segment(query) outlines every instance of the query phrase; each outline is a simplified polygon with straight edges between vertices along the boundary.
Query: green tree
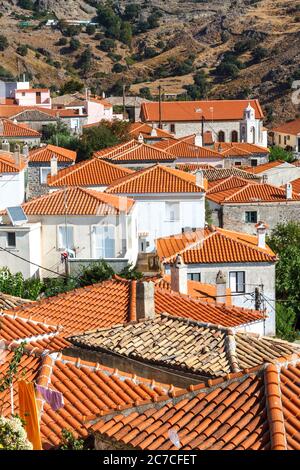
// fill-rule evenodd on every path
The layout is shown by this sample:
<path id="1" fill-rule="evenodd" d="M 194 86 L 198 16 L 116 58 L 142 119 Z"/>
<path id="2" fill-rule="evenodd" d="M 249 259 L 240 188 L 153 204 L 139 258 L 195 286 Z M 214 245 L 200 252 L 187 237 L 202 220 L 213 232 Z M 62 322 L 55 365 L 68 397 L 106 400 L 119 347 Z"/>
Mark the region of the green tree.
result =
<path id="1" fill-rule="evenodd" d="M 26 56 L 28 52 L 28 46 L 24 44 L 23 45 L 19 45 L 16 50 L 17 53 L 22 56 Z"/>
<path id="2" fill-rule="evenodd" d="M 78 277 L 78 283 L 80 287 L 83 287 L 107 280 L 109 279 L 115 274 L 113 269 L 103 260 L 99 260 L 99 261 L 95 263 L 91 263 L 88 267 L 82 267 L 82 268 Z"/>
<path id="3" fill-rule="evenodd" d="M 78 91 L 82 91 L 84 86 L 82 82 L 80 82 L 77 80 L 76 80 L 73 79 L 66 82 L 65 82 L 60 91 L 62 95 L 67 94 L 72 94 Z"/>
<path id="4" fill-rule="evenodd" d="M 126 5 L 124 13 L 124 19 L 128 21 L 132 21 L 137 19 L 138 18 L 141 11 L 141 6 L 134 3 L 131 3 Z"/>
<path id="5" fill-rule="evenodd" d="M 0 51 L 4 51 L 6 48 L 7 50 L 7 48 L 9 44 L 7 39 L 4 35 L 0 35 Z"/>
<path id="6" fill-rule="evenodd" d="M 268 244 L 275 253 L 277 253 L 279 260 L 276 265 L 276 296 L 278 303 L 282 303 L 279 312 L 280 316 L 278 321 L 280 322 L 280 331 L 283 329 L 282 323 L 286 318 L 287 326 L 292 324 L 295 328 L 293 313 L 299 322 L 300 312 L 300 226 L 300 222 L 290 222 L 286 224 L 278 224 L 272 232 L 268 240 Z"/>
<path id="7" fill-rule="evenodd" d="M 137 271 L 136 267 L 131 264 L 130 264 L 125 267 L 118 273 L 120 277 L 130 280 L 138 280 L 143 278 L 143 273 L 138 271 Z"/>
<path id="8" fill-rule="evenodd" d="M 91 24 L 88 24 L 86 27 L 86 33 L 89 35 L 94 35 L 96 31 L 96 29 L 95 25 Z"/>
<path id="9" fill-rule="evenodd" d="M 70 40 L 69 47 L 71 51 L 77 51 L 80 47 L 80 42 L 77 38 L 73 37 Z"/>
<path id="10" fill-rule="evenodd" d="M 293 155 L 293 153 L 282 148 L 278 146 L 273 146 L 270 150 L 269 161 L 283 160 L 287 162 L 292 162 L 295 158 Z"/>
<path id="11" fill-rule="evenodd" d="M 15 273 L 17 274 L 12 274 L 8 268 L 5 267 L 0 270 L 0 292 L 10 295 L 14 296 L 28 299 L 32 300 L 36 300 L 42 289 L 42 283 L 37 279 L 29 279 L 25 280 L 21 272 Z"/>
<path id="12" fill-rule="evenodd" d="M 121 42 L 122 42 L 130 47 L 131 47 L 132 39 L 132 28 L 130 23 L 128 22 L 122 22 L 122 24 L 120 30 L 119 38 Z"/>
<path id="13" fill-rule="evenodd" d="M 72 432 L 66 429 L 62 429 L 62 440 L 60 446 L 59 445 L 60 450 L 74 450 L 72 451 L 84 450 L 84 441 L 85 440 L 76 438 Z"/>

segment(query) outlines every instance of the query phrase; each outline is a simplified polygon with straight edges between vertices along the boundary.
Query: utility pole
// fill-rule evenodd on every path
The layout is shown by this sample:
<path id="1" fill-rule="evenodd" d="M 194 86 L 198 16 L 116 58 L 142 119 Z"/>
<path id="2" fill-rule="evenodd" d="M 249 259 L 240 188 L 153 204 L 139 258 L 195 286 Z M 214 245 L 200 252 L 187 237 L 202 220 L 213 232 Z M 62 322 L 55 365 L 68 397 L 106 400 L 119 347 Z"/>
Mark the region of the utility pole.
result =
<path id="1" fill-rule="evenodd" d="M 160 84 L 158 88 L 159 92 L 159 129 L 162 129 L 162 99 L 161 90 L 162 88 Z"/>
<path id="2" fill-rule="evenodd" d="M 204 146 L 204 125 L 205 119 L 203 114 L 202 116 L 201 130 L 202 138 L 202 146 Z"/>
<path id="3" fill-rule="evenodd" d="M 255 310 L 260 310 L 261 308 L 262 301 L 261 296 L 260 288 L 258 287 L 256 287 L 255 290 Z"/>
<path id="4" fill-rule="evenodd" d="M 125 118 L 126 108 L 126 86 L 124 82 L 123 84 L 123 88 L 122 86 L 123 90 L 123 118 Z"/>

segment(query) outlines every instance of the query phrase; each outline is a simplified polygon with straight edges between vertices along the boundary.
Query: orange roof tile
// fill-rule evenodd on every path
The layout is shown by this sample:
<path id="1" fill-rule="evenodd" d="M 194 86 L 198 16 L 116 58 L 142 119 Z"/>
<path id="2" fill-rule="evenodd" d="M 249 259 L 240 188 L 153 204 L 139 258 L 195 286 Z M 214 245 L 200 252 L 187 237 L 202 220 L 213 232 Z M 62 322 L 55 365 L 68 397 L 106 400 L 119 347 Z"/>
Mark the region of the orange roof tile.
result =
<path id="1" fill-rule="evenodd" d="M 204 192 L 204 189 L 196 185 L 196 179 L 195 175 L 182 171 L 160 165 L 155 165 L 136 172 L 132 175 L 125 177 L 109 186 L 106 190 L 106 192 L 119 194 L 123 193 L 127 194 L 150 193 L 199 193 Z"/>
<path id="2" fill-rule="evenodd" d="M 244 112 L 249 102 L 254 109 L 256 119 L 263 119 L 264 116 L 258 100 L 210 100 L 208 101 L 183 101 L 163 102 L 161 108 L 161 118 L 163 122 L 178 121 L 185 121 L 189 122 L 194 121 L 201 121 L 203 116 L 208 121 L 215 120 L 213 121 L 234 120 L 242 120 L 244 117 Z M 159 121 L 159 103 L 155 102 L 150 102 L 148 103 L 142 103 L 141 112 L 142 120 L 146 121 L 157 122 Z"/>
<path id="3" fill-rule="evenodd" d="M 246 143 L 240 142 L 236 143 L 218 142 L 214 142 L 214 149 L 219 152 L 224 156 L 230 157 L 231 156 L 243 156 L 248 157 L 252 154 L 266 154 L 270 152 L 269 148 L 259 146 L 255 144 Z"/>
<path id="4" fill-rule="evenodd" d="M 49 92 L 50 90 L 46 88 L 29 88 L 27 89 L 18 89 L 17 88 L 16 93 L 28 93 L 45 92 Z"/>
<path id="5" fill-rule="evenodd" d="M 20 160 L 20 164 L 16 166 L 15 160 L 13 156 L 13 154 L 1 153 L 0 154 L 0 173 L 17 173 L 24 169 L 26 165 L 21 156 Z"/>
<path id="6" fill-rule="evenodd" d="M 14 122 L 7 119 L 0 119 L 0 137 L 12 138 L 13 137 L 33 137 L 37 138 L 42 136 L 39 132 L 28 127 Z"/>
<path id="7" fill-rule="evenodd" d="M 287 163 L 281 160 L 275 160 L 277 161 L 273 161 L 263 164 L 259 165 L 255 167 L 245 167 L 247 168 L 243 169 L 249 173 L 256 174 L 260 175 L 258 174 L 264 173 L 264 172 L 277 167 L 281 165 Z"/>
<path id="8" fill-rule="evenodd" d="M 179 253 L 186 264 L 199 263 L 228 263 L 251 262 L 275 262 L 277 259 L 275 253 L 268 247 L 264 249 L 258 247 L 257 237 L 243 233 L 235 232 L 215 227 L 212 229 L 199 230 L 157 239 L 156 242 L 157 253 L 162 262 L 167 263 L 175 259 Z"/>
<path id="9" fill-rule="evenodd" d="M 291 163 L 295 166 L 298 167 L 300 166 L 300 160 L 297 160 Z"/>
<path id="10" fill-rule="evenodd" d="M 182 171 L 185 171 L 194 172 L 200 169 L 200 170 L 204 170 L 213 169 L 213 166 L 208 164 L 186 163 L 177 163 L 176 165 L 176 169 L 178 169 Z"/>
<path id="11" fill-rule="evenodd" d="M 292 186 L 294 192 L 300 194 L 300 178 L 290 181 L 290 183 Z M 285 186 L 282 186 L 282 188 L 285 188 Z"/>
<path id="12" fill-rule="evenodd" d="M 163 149 L 178 158 L 216 158 L 223 159 L 224 157 L 214 150 L 204 147 L 200 147 L 183 140 L 175 141 L 177 140 L 163 140 L 153 145 L 158 148 Z"/>
<path id="13" fill-rule="evenodd" d="M 43 108 L 39 106 L 26 106 L 10 105 L 0 104 L 0 118 L 9 118 L 18 117 L 22 113 L 28 111 L 38 111 L 39 113 L 47 115 L 53 117 L 78 117 L 82 118 L 86 117 L 86 114 L 79 115 L 79 109 L 53 109 Z"/>
<path id="14" fill-rule="evenodd" d="M 213 193 L 208 192 L 207 197 L 209 199 L 220 204 L 235 203 L 233 204 L 240 203 L 240 204 L 247 203 L 268 202 L 287 203 L 300 201 L 300 195 L 295 192 L 292 193 L 292 199 L 286 199 L 286 190 L 265 183 L 257 184 L 250 183 L 240 188 L 234 188 L 226 191 L 212 192 Z"/>
<path id="15" fill-rule="evenodd" d="M 153 128 L 152 126 L 145 123 L 137 122 L 130 124 L 130 127 L 129 134 L 135 138 L 137 139 L 141 133 L 145 139 L 150 139 L 150 138 L 154 140 L 157 139 L 168 138 L 168 139 L 172 138 L 172 134 L 171 134 L 165 130 L 160 129 L 156 127 L 157 128 Z"/>
<path id="16" fill-rule="evenodd" d="M 280 360 L 263 367 L 251 369 L 245 373 L 230 374 L 225 381 L 211 380 L 208 387 L 203 384 L 189 386 L 187 391 L 178 391 L 155 400 L 146 400 L 137 407 L 123 407 L 118 414 L 107 413 L 90 422 L 90 429 L 97 433 L 97 438 L 104 438 L 107 446 L 109 440 L 116 445 L 116 443 L 124 445 L 130 449 L 151 450 L 245 450 L 300 450 L 299 431 L 299 376 L 300 370 L 299 359 L 294 358 L 294 364 L 291 358 L 283 366 Z"/>
<path id="17" fill-rule="evenodd" d="M 285 134 L 296 135 L 300 133 L 300 118 L 287 122 L 271 130 L 274 132 L 282 133 Z"/>
<path id="18" fill-rule="evenodd" d="M 208 284 L 196 281 L 188 280 L 187 284 L 188 288 L 188 295 L 195 298 L 202 300 L 206 302 L 218 302 L 218 299 L 216 297 L 216 285 Z M 164 277 L 157 281 L 160 288 L 166 289 L 171 291 L 171 275 L 164 275 Z M 232 305 L 231 296 L 231 289 L 227 287 L 226 292 L 227 297 L 226 300 L 226 305 Z M 222 322 L 218 321 L 217 323 L 219 324 Z"/>
<path id="19" fill-rule="evenodd" d="M 216 180 L 209 182 L 208 187 L 209 188 L 207 192 L 211 194 L 215 192 L 221 192 L 230 190 L 234 188 L 239 188 L 249 184 L 249 180 L 234 175 L 227 178 L 220 180 Z M 254 184 L 258 184 L 258 182 L 254 181 Z"/>
<path id="20" fill-rule="evenodd" d="M 99 191 L 86 189 L 78 187 L 70 187 L 64 190 L 59 190 L 30 200 L 22 205 L 24 212 L 28 215 L 95 215 L 99 216 L 106 215 L 117 215 L 123 211 L 128 213 L 136 201 L 128 198 L 124 198 L 104 193 Z"/>
<path id="21" fill-rule="evenodd" d="M 132 142 L 122 145 L 115 146 L 115 148 L 105 150 L 100 152 L 96 152 L 93 156 L 115 162 L 134 163 L 139 164 L 137 163 L 174 162 L 174 156 L 164 150 L 159 149 L 154 146 L 149 145 L 144 143 L 140 143 L 136 141 Z"/>
<path id="22" fill-rule="evenodd" d="M 52 145 L 48 144 L 48 145 L 32 150 L 29 155 L 29 162 L 50 162 L 52 157 L 55 156 L 59 162 L 75 162 L 77 154 L 76 152 L 65 148 Z"/>
<path id="23" fill-rule="evenodd" d="M 122 406 L 131 406 L 140 401 L 158 398 L 167 393 L 170 387 L 162 384 L 118 371 L 93 362 L 89 362 L 63 355 L 49 355 L 45 350 L 27 347 L 18 368 L 18 374 L 24 379 L 62 393 L 64 400 L 64 406 L 56 412 L 38 395 L 38 404 L 41 415 L 41 421 L 40 425 L 43 448 L 48 449 L 58 446 L 62 440 L 62 430 L 66 429 L 74 433 L 75 437 L 88 437 L 88 430 L 85 424 L 85 417 L 115 410 Z M 4 375 L 8 371 L 9 363 L 12 358 L 16 345 L 5 344 L 5 350 L 1 347 L 0 354 L 3 359 L 0 363 L 0 376 Z M 2 412 L 6 417 L 11 414 L 10 397 L 10 390 L 0 393 L 0 398 L 4 405 Z M 17 388 L 17 379 L 13 383 L 15 413 L 18 413 L 19 407 Z"/>
<path id="24" fill-rule="evenodd" d="M 82 162 L 60 170 L 56 176 L 48 175 L 47 184 L 52 187 L 73 186 L 108 186 L 120 178 L 133 173 L 133 170 L 121 167 L 120 165 L 115 165 L 97 158 L 93 158 Z"/>

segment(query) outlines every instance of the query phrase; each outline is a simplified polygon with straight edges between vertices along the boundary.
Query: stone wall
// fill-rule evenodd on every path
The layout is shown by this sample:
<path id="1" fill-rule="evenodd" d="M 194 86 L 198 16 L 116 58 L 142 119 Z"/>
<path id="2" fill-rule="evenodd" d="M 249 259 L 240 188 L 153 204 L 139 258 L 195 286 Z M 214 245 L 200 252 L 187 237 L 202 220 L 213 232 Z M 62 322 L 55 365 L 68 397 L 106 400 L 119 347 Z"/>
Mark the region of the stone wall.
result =
<path id="1" fill-rule="evenodd" d="M 223 228 L 247 233 L 256 235 L 255 223 L 245 223 L 245 211 L 257 211 L 257 220 L 263 220 L 269 227 L 270 232 L 278 223 L 286 223 L 290 221 L 300 221 L 300 202 L 285 202 L 281 203 L 266 203 L 244 204 L 224 204 L 222 210 Z"/>
<path id="2" fill-rule="evenodd" d="M 25 192 L 26 196 L 26 200 L 27 200 L 49 193 L 50 188 L 45 184 L 41 184 L 40 179 L 40 168 L 50 167 L 50 163 L 46 162 L 44 163 L 38 163 L 36 164 L 30 163 L 27 170 L 27 182 Z M 58 170 L 62 169 L 71 165 L 71 163 L 58 163 Z"/>

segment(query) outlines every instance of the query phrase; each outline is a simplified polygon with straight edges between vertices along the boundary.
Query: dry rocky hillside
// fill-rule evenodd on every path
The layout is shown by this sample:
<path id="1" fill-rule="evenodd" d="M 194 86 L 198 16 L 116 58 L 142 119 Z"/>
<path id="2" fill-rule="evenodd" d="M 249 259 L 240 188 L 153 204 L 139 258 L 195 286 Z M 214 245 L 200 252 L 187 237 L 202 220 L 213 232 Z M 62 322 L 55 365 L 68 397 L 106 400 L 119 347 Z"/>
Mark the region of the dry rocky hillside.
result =
<path id="1" fill-rule="evenodd" d="M 100 92 L 104 90 L 119 93 L 121 81 L 125 79 L 131 92 L 138 93 L 143 89 L 155 96 L 160 83 L 165 93 L 188 93 L 184 86 L 194 84 L 194 73 L 202 69 L 206 74 L 210 87 L 205 96 L 224 97 L 259 97 L 269 118 L 275 123 L 296 116 L 300 107 L 292 103 L 292 81 L 300 78 L 299 60 L 300 26 L 300 8 L 294 0 L 171 0 L 165 1 L 123 0 L 113 1 L 118 16 L 130 22 L 133 30 L 132 40 L 125 34 L 123 40 L 116 40 L 111 28 L 98 26 L 87 33 L 84 26 L 72 39 L 62 26 L 53 29 L 45 24 L 47 19 L 54 18 L 61 20 L 92 20 L 97 22 L 97 7 L 106 2 L 99 0 L 0 0 L 0 33 L 8 39 L 8 46 L 0 54 L 1 74 L 27 72 L 35 83 L 60 86 L 72 79 L 78 80 Z M 125 6 L 133 3 L 140 7 L 137 15 L 133 18 L 123 18 Z M 220 72 L 223 62 L 232 62 L 225 72 Z M 19 45 L 29 45 L 26 54 Z M 19 6 L 35 9 L 35 13 Z"/>

